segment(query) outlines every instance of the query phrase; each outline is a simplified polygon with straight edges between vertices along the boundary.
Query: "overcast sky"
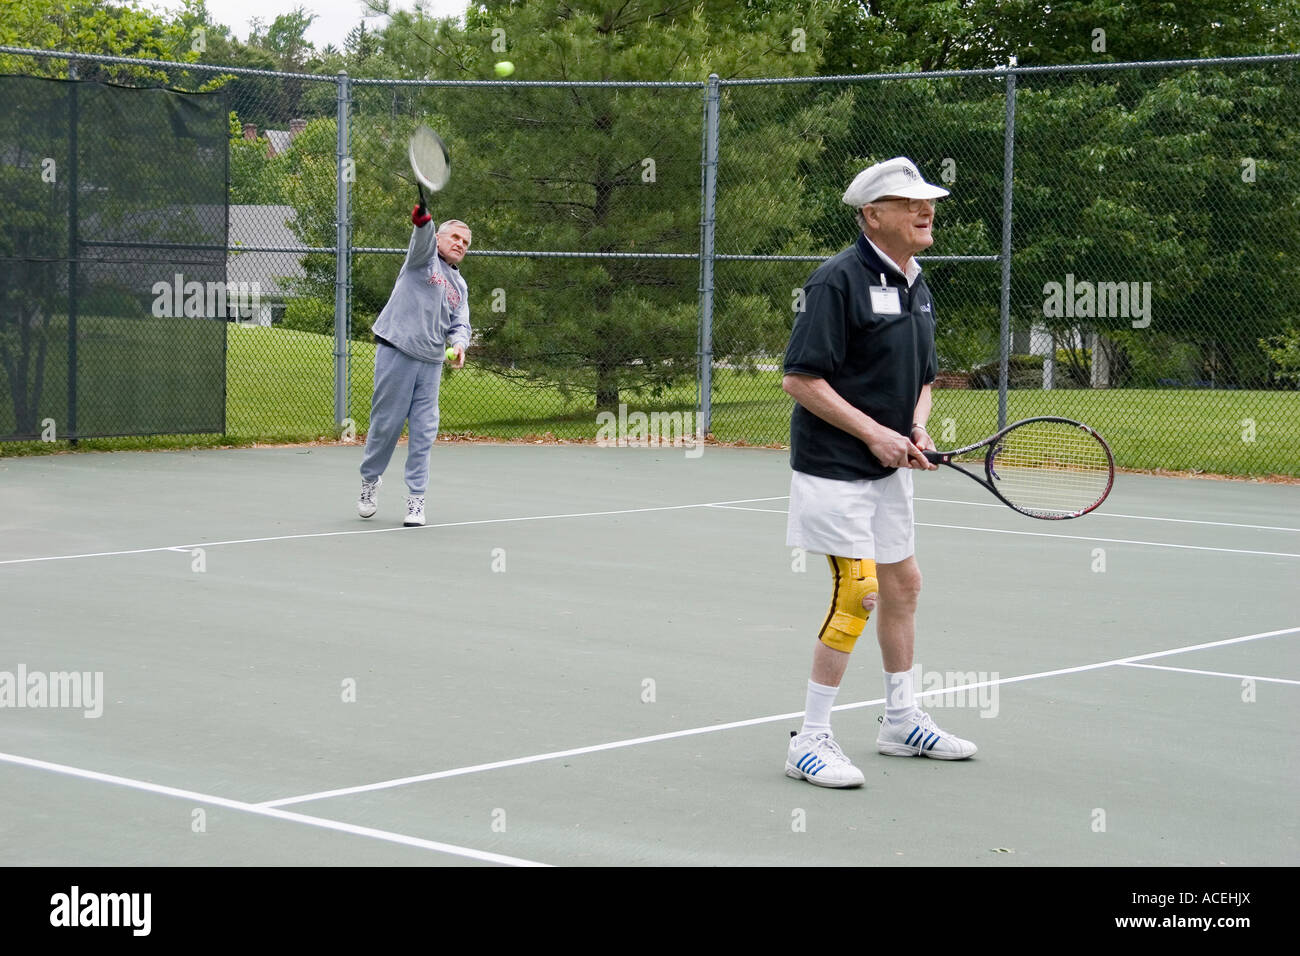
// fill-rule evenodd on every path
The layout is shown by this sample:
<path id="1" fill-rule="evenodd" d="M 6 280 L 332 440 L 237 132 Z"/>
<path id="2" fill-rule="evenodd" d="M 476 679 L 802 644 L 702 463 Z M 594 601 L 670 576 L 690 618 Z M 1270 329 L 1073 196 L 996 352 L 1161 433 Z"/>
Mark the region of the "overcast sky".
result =
<path id="1" fill-rule="evenodd" d="M 289 13 L 298 7 L 318 16 L 306 33 L 306 37 L 318 50 L 331 43 L 342 51 L 346 34 L 357 25 L 368 11 L 361 0 L 205 0 L 212 21 L 228 26 L 234 35 L 243 42 L 250 33 L 249 20 L 254 17 L 261 18 L 267 26 L 280 14 Z M 468 6 L 468 0 L 426 0 L 425 7 L 430 14 L 437 17 L 462 15 Z M 387 22 L 385 17 L 366 18 L 367 29 L 380 29 Z M 393 7 L 412 9 L 415 0 L 394 0 Z M 171 10 L 179 9 L 179 4 L 169 5 L 163 0 L 162 7 Z"/>

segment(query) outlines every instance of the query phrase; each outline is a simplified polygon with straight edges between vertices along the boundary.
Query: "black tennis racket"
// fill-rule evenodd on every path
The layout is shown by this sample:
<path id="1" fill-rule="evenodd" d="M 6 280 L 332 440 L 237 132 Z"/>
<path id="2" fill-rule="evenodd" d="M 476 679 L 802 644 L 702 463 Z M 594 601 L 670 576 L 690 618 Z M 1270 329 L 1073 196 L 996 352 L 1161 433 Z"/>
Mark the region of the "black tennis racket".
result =
<path id="1" fill-rule="evenodd" d="M 1096 509 L 1108 496 L 1115 476 L 1112 452 L 1099 434 L 1088 426 L 1065 418 L 1037 417 L 1019 421 L 976 444 L 948 452 L 924 451 L 927 460 L 952 467 L 989 489 L 997 498 L 1019 513 L 1038 519 L 1057 520 L 1079 517 Z"/>

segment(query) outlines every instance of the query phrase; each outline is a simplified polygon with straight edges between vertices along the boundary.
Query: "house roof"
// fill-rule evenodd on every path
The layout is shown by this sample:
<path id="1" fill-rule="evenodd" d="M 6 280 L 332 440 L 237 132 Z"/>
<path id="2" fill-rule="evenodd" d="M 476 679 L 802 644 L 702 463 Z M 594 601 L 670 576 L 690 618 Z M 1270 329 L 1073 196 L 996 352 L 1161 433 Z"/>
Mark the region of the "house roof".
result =
<path id="1" fill-rule="evenodd" d="M 286 130 L 271 130 L 269 129 L 264 132 L 270 144 L 270 151 L 269 155 L 273 156 L 278 155 L 288 150 L 291 144 L 293 137 L 290 131 Z"/>
<path id="2" fill-rule="evenodd" d="M 232 205 L 225 207 L 227 236 L 222 235 L 223 206 L 215 204 L 184 204 L 132 209 L 113 217 L 97 209 L 80 219 L 80 236 L 88 244 L 81 250 L 86 260 L 82 277 L 88 286 L 107 283 L 146 295 L 157 281 L 170 281 L 174 273 L 203 281 L 220 280 L 258 284 L 260 296 L 292 295 L 294 282 L 304 277 L 303 253 L 288 251 L 239 251 L 240 247 L 301 249 L 305 244 L 290 228 L 296 211 L 289 205 Z M 167 243 L 193 243 L 216 248 L 174 249 L 129 245 L 134 240 Z M 124 243 L 120 246 L 96 246 L 96 240 Z M 221 245 L 224 237 L 228 244 L 223 271 Z"/>
<path id="3" fill-rule="evenodd" d="M 303 277 L 302 253 L 284 252 L 239 252 L 240 246 L 302 248 L 303 242 L 293 232 L 289 225 L 295 213 L 294 207 L 287 205 L 230 205 L 229 221 L 227 282 L 259 283 L 261 294 L 283 294 L 292 291 L 292 281 Z"/>

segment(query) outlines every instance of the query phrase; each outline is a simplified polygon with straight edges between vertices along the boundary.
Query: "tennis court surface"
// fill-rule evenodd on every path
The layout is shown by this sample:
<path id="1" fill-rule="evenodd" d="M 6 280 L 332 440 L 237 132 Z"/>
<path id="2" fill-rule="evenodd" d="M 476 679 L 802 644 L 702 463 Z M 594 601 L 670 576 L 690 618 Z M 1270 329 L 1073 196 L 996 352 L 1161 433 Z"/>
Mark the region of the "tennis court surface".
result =
<path id="1" fill-rule="evenodd" d="M 1300 720 L 1300 486 L 1122 475 L 1101 511 L 1074 522 L 1030 521 L 953 472 L 917 474 L 918 557 L 926 580 L 918 618 L 917 687 L 939 725 L 979 744 L 979 754 L 959 764 L 881 756 L 873 748 L 883 695 L 879 656 L 869 635 L 857 649 L 837 702 L 835 735 L 867 778 L 862 790 L 822 790 L 783 775 L 788 734 L 799 726 L 814 636 L 830 599 L 825 559 L 784 547 L 789 471 L 785 451 L 709 447 L 698 459 L 680 450 L 441 443 L 434 449 L 426 528 L 403 529 L 402 448 L 393 459 L 374 520 L 355 517 L 360 446 L 0 458 L 0 863 L 11 865 L 979 865 L 1259 866 L 1300 864 L 1300 762 L 1292 733 Z"/>

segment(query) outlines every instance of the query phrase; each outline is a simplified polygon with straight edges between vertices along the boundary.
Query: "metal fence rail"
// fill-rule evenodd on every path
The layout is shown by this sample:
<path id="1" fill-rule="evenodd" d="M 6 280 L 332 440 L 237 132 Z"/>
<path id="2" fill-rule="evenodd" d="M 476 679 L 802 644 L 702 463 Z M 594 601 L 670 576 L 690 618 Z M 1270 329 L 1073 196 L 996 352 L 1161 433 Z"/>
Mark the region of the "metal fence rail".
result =
<path id="1" fill-rule="evenodd" d="M 780 388 L 782 355 L 801 288 L 817 263 L 853 242 L 857 226 L 838 198 L 858 169 L 889 156 L 907 155 L 952 194 L 938 204 L 934 246 L 920 257 L 938 309 L 940 373 L 932 429 L 941 446 L 981 436 L 1003 421 L 1047 412 L 1084 419 L 1110 437 L 1122 467 L 1300 475 L 1300 170 L 1300 87 L 1295 56 L 824 77 L 689 83 L 393 80 L 317 76 L 0 47 L 10 71 L 65 77 L 71 62 L 82 76 L 131 85 L 227 89 L 232 110 L 228 270 L 265 288 L 264 309 L 229 330 L 226 429 L 231 437 L 298 438 L 366 431 L 373 360 L 369 329 L 387 297 L 409 235 L 414 195 L 404 157 L 405 137 L 418 120 L 440 129 L 453 154 L 452 180 L 431 211 L 470 222 L 475 240 L 466 265 L 475 335 L 470 367 L 448 375 L 443 394 L 443 430 L 508 437 L 532 434 L 594 440 L 599 410 L 683 412 L 720 440 L 772 445 L 788 441 L 790 402 Z"/>

